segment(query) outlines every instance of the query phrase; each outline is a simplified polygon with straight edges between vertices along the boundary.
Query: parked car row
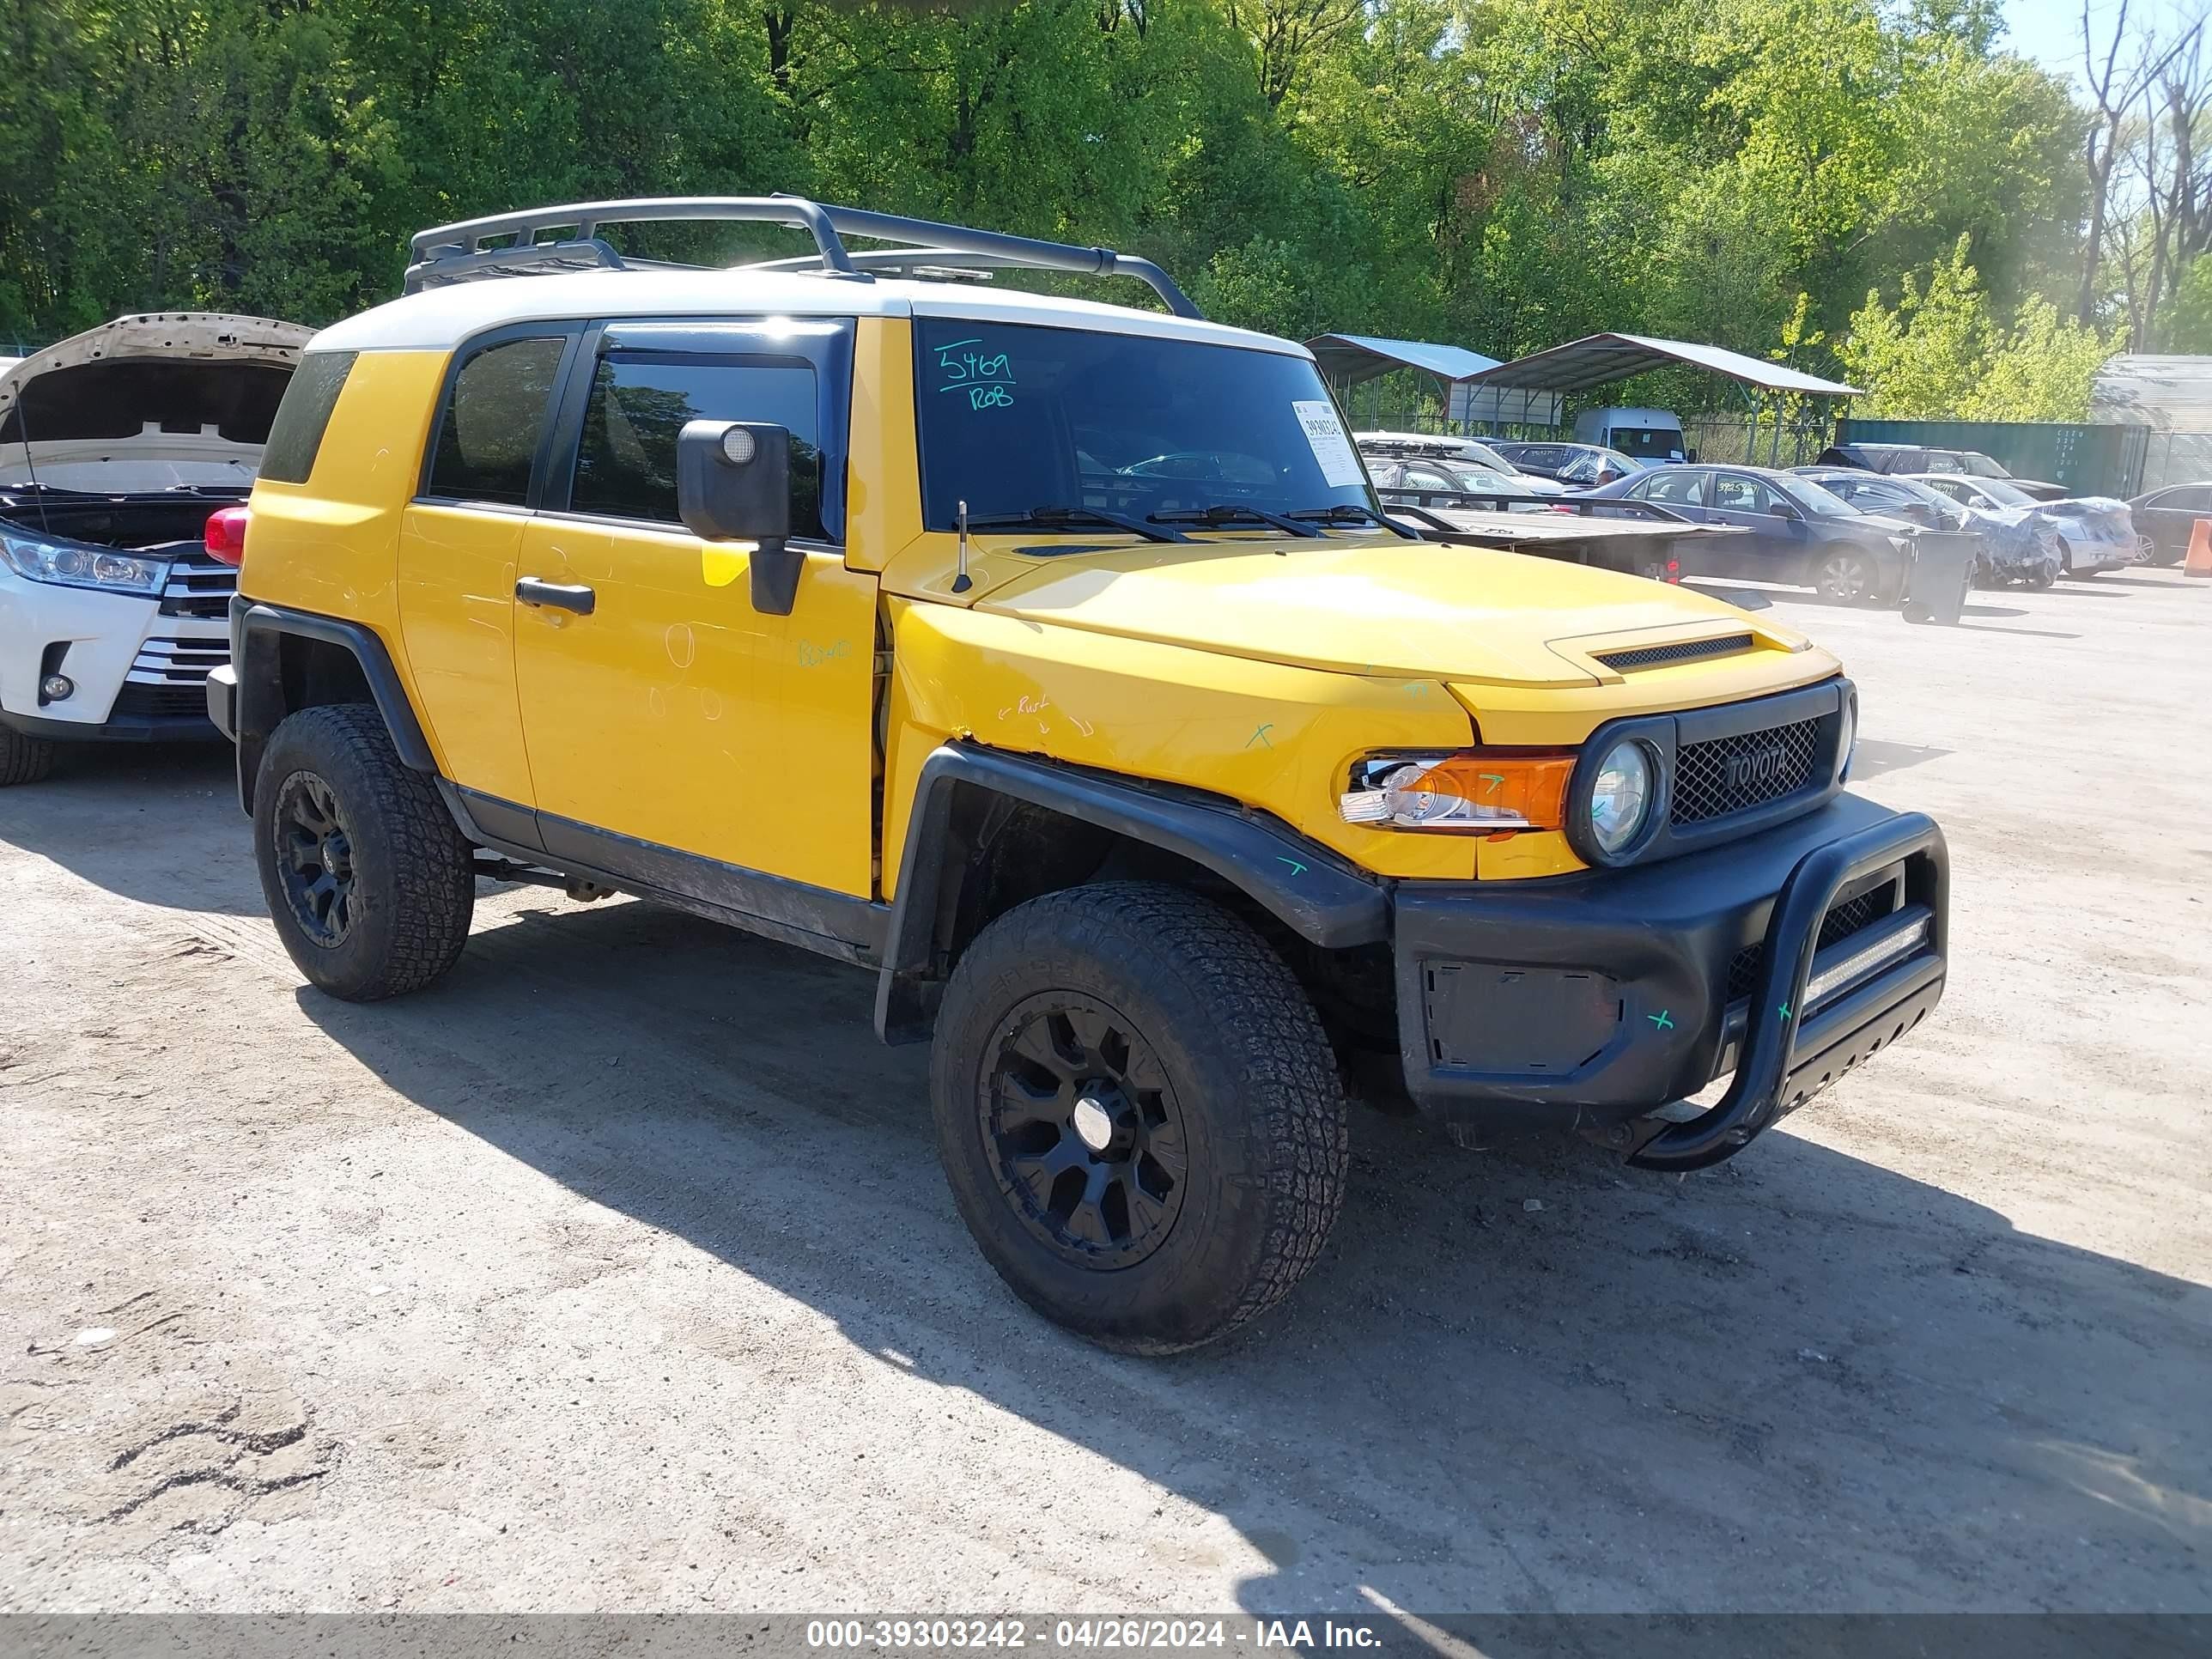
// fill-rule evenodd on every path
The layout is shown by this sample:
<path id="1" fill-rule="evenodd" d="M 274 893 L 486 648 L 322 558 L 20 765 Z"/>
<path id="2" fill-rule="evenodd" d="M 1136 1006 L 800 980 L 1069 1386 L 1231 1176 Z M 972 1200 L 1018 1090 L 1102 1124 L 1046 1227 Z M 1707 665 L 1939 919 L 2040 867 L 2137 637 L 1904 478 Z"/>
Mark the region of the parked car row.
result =
<path id="1" fill-rule="evenodd" d="M 2044 516 L 2017 510 L 1997 511 L 1969 507 L 1922 478 L 1870 473 L 1855 469 L 1816 467 L 1795 470 L 1863 512 L 1898 520 L 1929 529 L 1978 533 L 1976 580 L 1985 586 L 2000 586 L 2016 581 L 2030 586 L 2049 587 L 2065 569 L 2064 557 L 2055 524 Z"/>

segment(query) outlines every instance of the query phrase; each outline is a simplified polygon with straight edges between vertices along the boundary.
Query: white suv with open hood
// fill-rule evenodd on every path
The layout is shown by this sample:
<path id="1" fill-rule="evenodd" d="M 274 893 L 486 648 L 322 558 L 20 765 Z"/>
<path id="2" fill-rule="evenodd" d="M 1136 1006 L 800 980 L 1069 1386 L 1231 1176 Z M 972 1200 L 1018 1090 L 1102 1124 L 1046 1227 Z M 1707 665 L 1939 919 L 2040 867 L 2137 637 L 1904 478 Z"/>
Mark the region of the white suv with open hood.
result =
<path id="1" fill-rule="evenodd" d="M 275 413 L 311 330 L 291 323 L 217 313 L 152 313 L 125 317 L 0 368 L 0 787 L 43 777 L 57 740 L 191 738 L 217 736 L 206 717 L 204 684 L 209 670 L 228 661 L 228 611 L 237 571 L 209 550 L 210 515 L 245 500 L 260 466 Z"/>

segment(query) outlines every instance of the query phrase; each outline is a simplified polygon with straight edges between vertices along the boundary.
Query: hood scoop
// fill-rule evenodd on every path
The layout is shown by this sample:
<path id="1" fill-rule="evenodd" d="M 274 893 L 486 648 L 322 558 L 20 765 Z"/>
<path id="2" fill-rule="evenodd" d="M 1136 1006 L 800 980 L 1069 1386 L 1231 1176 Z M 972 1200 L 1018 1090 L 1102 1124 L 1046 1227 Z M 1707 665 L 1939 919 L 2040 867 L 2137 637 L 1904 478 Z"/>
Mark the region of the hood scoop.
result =
<path id="1" fill-rule="evenodd" d="M 1624 674 L 1649 669 L 1736 654 L 1753 649 L 1756 641 L 1752 633 L 1743 633 L 1592 653 L 1593 659 Z"/>

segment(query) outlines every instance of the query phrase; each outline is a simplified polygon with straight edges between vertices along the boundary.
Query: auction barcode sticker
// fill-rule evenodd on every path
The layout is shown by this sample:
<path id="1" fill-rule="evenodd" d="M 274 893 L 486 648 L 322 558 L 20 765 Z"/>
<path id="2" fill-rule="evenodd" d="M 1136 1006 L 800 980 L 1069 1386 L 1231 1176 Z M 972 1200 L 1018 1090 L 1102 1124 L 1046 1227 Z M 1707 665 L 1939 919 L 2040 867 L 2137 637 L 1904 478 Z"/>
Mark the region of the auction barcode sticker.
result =
<path id="1" fill-rule="evenodd" d="M 1333 488 L 1358 487 L 1365 482 L 1360 464 L 1332 404 L 1325 400 L 1294 400 L 1292 407 L 1327 483 Z"/>

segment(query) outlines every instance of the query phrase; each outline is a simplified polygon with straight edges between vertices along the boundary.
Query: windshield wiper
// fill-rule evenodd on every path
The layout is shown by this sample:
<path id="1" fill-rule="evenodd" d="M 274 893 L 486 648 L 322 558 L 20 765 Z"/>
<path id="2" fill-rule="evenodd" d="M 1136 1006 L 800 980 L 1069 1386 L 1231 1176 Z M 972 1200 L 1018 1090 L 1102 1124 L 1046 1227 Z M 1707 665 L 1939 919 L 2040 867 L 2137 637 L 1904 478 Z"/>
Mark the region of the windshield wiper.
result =
<path id="1" fill-rule="evenodd" d="M 1326 507 L 1295 512 L 1286 515 L 1290 519 L 1318 522 L 1326 525 L 1370 520 L 1395 534 L 1407 539 L 1422 539 L 1419 533 L 1367 506 L 1340 502 Z"/>
<path id="2" fill-rule="evenodd" d="M 1202 508 L 1176 509 L 1146 515 L 1150 523 L 1197 523 L 1210 528 L 1219 528 L 1238 520 L 1249 520 L 1278 528 L 1301 538 L 1317 538 L 1324 532 L 1310 525 L 1243 503 L 1215 503 Z"/>
<path id="3" fill-rule="evenodd" d="M 1118 529 L 1153 543 L 1188 543 L 1191 538 L 1175 531 L 1159 528 L 1139 520 L 1083 506 L 1058 505 L 1034 507 L 1022 513 L 971 518 L 969 522 L 970 530 L 979 531 L 1035 528 L 1057 532 L 1087 525 Z"/>

